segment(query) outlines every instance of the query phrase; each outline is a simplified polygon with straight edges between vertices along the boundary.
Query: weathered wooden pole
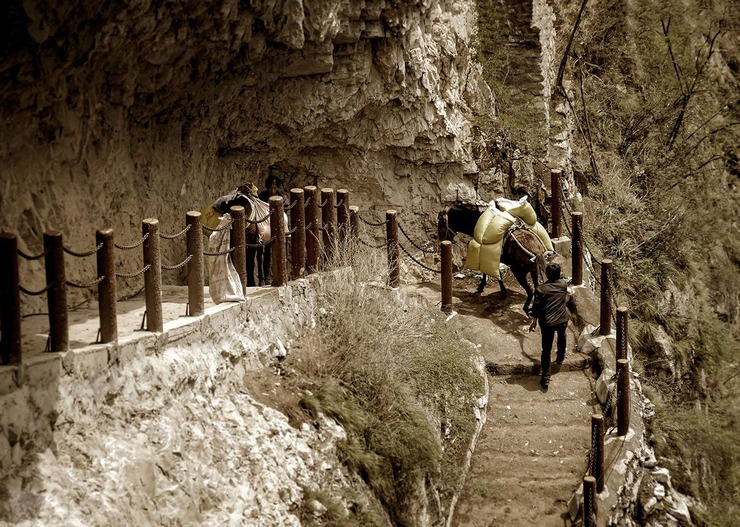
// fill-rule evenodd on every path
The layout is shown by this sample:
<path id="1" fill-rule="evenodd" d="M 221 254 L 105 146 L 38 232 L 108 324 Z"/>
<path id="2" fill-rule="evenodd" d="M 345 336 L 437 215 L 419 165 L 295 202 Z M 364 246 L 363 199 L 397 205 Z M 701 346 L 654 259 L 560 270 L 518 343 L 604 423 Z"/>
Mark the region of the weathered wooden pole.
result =
<path id="1" fill-rule="evenodd" d="M 596 525 L 595 519 L 596 515 L 596 493 L 595 489 L 596 485 L 596 479 L 592 476 L 585 476 L 583 479 L 583 527 L 591 527 Z"/>
<path id="2" fill-rule="evenodd" d="M 578 286 L 583 285 L 583 263 L 584 259 L 583 254 L 583 239 L 582 224 L 583 214 L 580 212 L 572 212 L 572 273 L 573 285 Z"/>
<path id="3" fill-rule="evenodd" d="M 337 238 L 336 233 L 337 213 L 336 208 L 336 195 L 333 188 L 322 188 L 321 192 L 323 244 L 324 255 L 323 260 L 323 266 L 332 265 L 335 256 L 337 252 L 336 249 Z"/>
<path id="4" fill-rule="evenodd" d="M 234 249 L 231 255 L 232 262 L 236 270 L 239 275 L 242 286 L 242 292 L 246 291 L 248 281 L 247 274 L 246 247 L 246 219 L 244 206 L 234 205 L 230 207 L 230 214 L 232 219 L 231 236 L 230 241 L 231 245 Z"/>
<path id="5" fill-rule="evenodd" d="M 103 278 L 98 284 L 98 301 L 100 325 L 100 333 L 101 343 L 108 343 L 117 340 L 117 286 L 115 266 L 115 256 L 114 233 L 112 228 L 101 228 L 96 231 L 96 244 L 101 246 L 96 255 L 98 278 Z"/>
<path id="6" fill-rule="evenodd" d="M 386 239 L 388 259 L 389 275 L 388 284 L 392 287 L 399 287 L 400 265 L 397 217 L 397 212 L 394 210 L 386 210 Z"/>
<path id="7" fill-rule="evenodd" d="M 320 204 L 321 202 L 317 187 L 313 186 L 304 187 L 306 203 L 305 202 L 306 212 L 306 273 L 311 274 L 317 272 L 319 265 L 319 258 L 321 251 L 321 227 Z"/>
<path id="8" fill-rule="evenodd" d="M 161 281 L 161 262 L 159 228 L 159 221 L 154 218 L 143 219 L 143 233 L 146 237 L 143 244 L 143 261 L 145 266 L 149 266 L 144 273 L 146 314 L 147 331 L 158 332 L 163 332 L 163 323 Z"/>
<path id="9" fill-rule="evenodd" d="M 446 240 L 441 242 L 441 310 L 448 313 L 452 310 L 452 242 Z"/>
<path id="10" fill-rule="evenodd" d="M 45 253 L 45 262 L 47 286 L 47 301 L 49 313 L 50 329 L 50 352 L 62 352 L 67 351 L 69 342 L 66 282 L 64 259 L 63 234 L 58 231 L 48 231 L 43 234 Z"/>
<path id="11" fill-rule="evenodd" d="M 18 365 L 22 363 L 21 342 L 21 315 L 19 273 L 19 264 L 17 248 L 17 238 L 15 234 L 0 231 L 0 299 L 0 349 L 0 365 Z"/>
<path id="12" fill-rule="evenodd" d="M 618 436 L 626 436 L 629 430 L 630 416 L 629 414 L 630 410 L 630 371 L 628 359 L 619 359 L 617 362 L 617 410 L 618 432 Z"/>
<path id="13" fill-rule="evenodd" d="M 290 190 L 291 198 L 291 226 L 295 229 L 291 236 L 291 244 L 292 279 L 302 278 L 306 270 L 306 224 L 305 207 L 304 190 L 300 188 L 293 188 Z"/>
<path id="14" fill-rule="evenodd" d="M 186 225 L 188 229 L 186 236 L 186 249 L 187 255 L 190 259 L 187 264 L 188 304 L 189 308 L 188 313 L 191 316 L 199 316 L 204 314 L 204 255 L 201 212 L 195 211 L 190 211 L 186 213 Z"/>
<path id="15" fill-rule="evenodd" d="M 273 280 L 273 286 L 278 287 L 283 286 L 287 283 L 286 272 L 287 263 L 286 258 L 285 229 L 286 230 L 283 199 L 281 195 L 269 197 L 270 215 L 270 225 L 272 250 L 271 261 Z"/>
<path id="16" fill-rule="evenodd" d="M 357 245 L 359 238 L 359 206 L 350 206 L 350 237 L 353 243 L 353 247 Z"/>
<path id="17" fill-rule="evenodd" d="M 592 443 L 591 448 L 592 460 L 591 475 L 596 479 L 596 492 L 601 493 L 604 489 L 605 482 L 604 479 L 604 417 L 600 414 L 593 414 L 591 419 L 592 429 Z"/>
<path id="18" fill-rule="evenodd" d="M 601 285 L 600 308 L 600 326 L 599 335 L 604 336 L 609 335 L 611 331 L 611 314 L 612 316 L 611 305 L 612 275 L 612 265 L 613 263 L 611 259 L 603 259 L 601 269 Z"/>
<path id="19" fill-rule="evenodd" d="M 552 238 L 559 238 L 561 234 L 562 203 L 561 198 L 562 194 L 561 187 L 561 181 L 562 171 L 559 169 L 551 169 L 551 223 L 552 221 L 551 232 Z"/>
<path id="20" fill-rule="evenodd" d="M 616 359 L 628 359 L 628 308 L 624 306 L 617 307 L 616 326 Z"/>

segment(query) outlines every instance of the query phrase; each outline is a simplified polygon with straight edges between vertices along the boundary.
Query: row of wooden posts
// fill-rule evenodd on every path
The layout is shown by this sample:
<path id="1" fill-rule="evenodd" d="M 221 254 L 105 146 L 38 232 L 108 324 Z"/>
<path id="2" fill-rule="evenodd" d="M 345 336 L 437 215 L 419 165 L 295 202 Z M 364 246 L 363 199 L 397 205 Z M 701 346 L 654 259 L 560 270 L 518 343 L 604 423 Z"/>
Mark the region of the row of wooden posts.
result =
<path id="1" fill-rule="evenodd" d="M 43 234 L 44 251 L 41 255 L 30 257 L 19 251 L 16 234 L 0 233 L 0 333 L 0 365 L 21 364 L 21 292 L 28 294 L 46 293 L 50 329 L 47 349 L 52 352 L 66 352 L 69 344 L 68 325 L 67 285 L 76 286 L 66 279 L 64 252 L 77 256 L 97 256 L 97 279 L 89 287 L 97 283 L 100 325 L 99 343 L 107 343 L 117 339 L 117 296 L 116 277 L 131 278 L 144 274 L 146 331 L 163 332 L 162 301 L 162 270 L 173 270 L 187 265 L 188 316 L 201 316 L 204 312 L 204 255 L 201 212 L 188 211 L 185 218 L 186 228 L 177 235 L 164 235 L 159 233 L 159 221 L 151 217 L 142 221 L 142 239 L 131 247 L 115 244 L 113 228 L 101 228 L 96 231 L 96 249 L 84 255 L 73 252 L 64 246 L 62 232 L 49 230 Z M 284 205 L 282 195 L 269 198 L 272 254 L 271 263 L 273 286 L 284 286 L 288 280 L 284 211 L 289 210 L 291 219 L 290 246 L 293 279 L 319 271 L 322 265 L 336 256 L 333 251 L 348 247 L 347 240 L 359 240 L 359 208 L 349 205 L 349 190 L 308 186 L 290 190 L 290 206 Z M 232 218 L 230 256 L 243 286 L 247 288 L 246 239 L 247 220 L 243 206 L 234 206 L 230 211 Z M 389 268 L 388 283 L 392 288 L 399 285 L 400 267 L 397 214 L 396 210 L 387 210 L 384 222 L 376 225 L 384 225 Z M 47 286 L 40 292 L 28 292 L 19 283 L 19 255 L 30 260 L 44 258 Z M 186 235 L 186 259 L 176 266 L 162 265 L 160 253 L 160 238 L 172 239 Z M 132 274 L 116 273 L 115 249 L 132 249 L 142 245 L 144 269 Z M 451 276 L 451 246 L 448 257 Z"/>
<path id="2" fill-rule="evenodd" d="M 603 414 L 593 414 L 591 421 L 591 443 L 589 472 L 583 479 L 583 526 L 590 527 L 596 524 L 597 504 L 596 495 L 604 490 L 607 476 L 604 457 L 605 451 L 604 445 L 605 427 Z M 617 435 L 623 437 L 628 434 L 630 419 L 630 368 L 628 356 L 628 308 L 620 305 L 616 310 L 616 315 Z M 612 325 L 613 277 L 613 260 L 603 259 L 601 263 L 600 296 L 600 314 L 599 335 L 604 336 L 611 334 Z M 583 285 L 583 265 L 585 260 L 582 213 L 574 211 L 571 215 L 572 223 L 572 281 L 575 286 Z M 557 238 L 561 237 L 562 199 L 562 172 L 554 168 L 551 172 L 551 190 L 552 198 L 551 207 L 552 237 Z"/>

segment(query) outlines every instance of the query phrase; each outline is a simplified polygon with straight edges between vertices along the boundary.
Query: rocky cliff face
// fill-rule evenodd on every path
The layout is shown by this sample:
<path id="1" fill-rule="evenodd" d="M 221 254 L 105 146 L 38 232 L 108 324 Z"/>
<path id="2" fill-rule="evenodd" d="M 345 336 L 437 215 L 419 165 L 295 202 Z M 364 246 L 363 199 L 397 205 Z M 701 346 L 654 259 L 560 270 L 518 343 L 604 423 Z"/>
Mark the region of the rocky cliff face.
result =
<path id="1" fill-rule="evenodd" d="M 121 2 L 12 0 L 5 5 L 6 38 L 1 49 L 0 86 L 4 127 L 0 130 L 1 229 L 19 234 L 19 248 L 32 253 L 41 251 L 43 230 L 58 229 L 65 234 L 65 244 L 76 250 L 93 247 L 96 228 L 111 226 L 119 243 L 140 239 L 142 218 L 158 217 L 162 233 L 181 231 L 186 210 L 197 210 L 247 179 L 261 187 L 269 169 L 284 177 L 288 188 L 310 184 L 351 190 L 351 201 L 372 218 L 390 208 L 398 209 L 407 226 L 422 230 L 416 213 L 438 209 L 440 195 L 462 175 L 472 156 L 468 149 L 471 114 L 491 111 L 491 93 L 471 63 L 468 48 L 474 13 L 468 2 L 429 0 L 418 2 L 383 0 L 224 0 L 220 2 L 127 0 Z M 74 259 L 68 262 L 68 278 L 82 283 L 94 275 L 93 264 Z M 41 267 L 27 261 L 21 271 L 21 281 L 30 289 L 43 287 Z M 163 261 L 179 262 L 185 249 L 163 244 Z"/>

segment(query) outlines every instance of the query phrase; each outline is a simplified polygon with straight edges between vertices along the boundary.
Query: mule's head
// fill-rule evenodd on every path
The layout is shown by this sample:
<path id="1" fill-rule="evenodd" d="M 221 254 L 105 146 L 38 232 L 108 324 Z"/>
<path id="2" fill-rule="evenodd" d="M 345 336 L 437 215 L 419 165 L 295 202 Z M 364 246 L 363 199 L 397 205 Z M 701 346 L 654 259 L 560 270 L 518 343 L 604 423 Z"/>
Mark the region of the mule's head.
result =
<path id="1" fill-rule="evenodd" d="M 444 241 L 453 241 L 455 232 L 449 227 L 449 219 L 448 215 L 449 207 L 447 207 L 438 213 L 437 223 L 438 239 L 440 243 Z"/>

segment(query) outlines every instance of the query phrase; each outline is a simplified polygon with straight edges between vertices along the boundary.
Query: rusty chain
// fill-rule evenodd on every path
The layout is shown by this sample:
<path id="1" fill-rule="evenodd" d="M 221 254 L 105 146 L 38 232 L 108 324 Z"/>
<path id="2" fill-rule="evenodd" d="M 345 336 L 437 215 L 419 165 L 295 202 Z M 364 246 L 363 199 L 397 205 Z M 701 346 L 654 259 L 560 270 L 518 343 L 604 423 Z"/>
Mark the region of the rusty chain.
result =
<path id="1" fill-rule="evenodd" d="M 421 262 L 420 262 L 413 256 L 409 253 L 409 252 L 402 244 L 398 243 L 398 245 L 408 257 L 418 265 L 423 268 L 429 271 L 440 274 L 442 270 L 433 269 L 429 267 L 425 264 Z"/>
<path id="2" fill-rule="evenodd" d="M 191 225 L 187 225 L 183 230 L 175 234 L 171 235 L 164 234 L 160 233 L 159 236 L 160 238 L 169 240 L 176 239 L 188 232 L 191 227 Z"/>
<path id="3" fill-rule="evenodd" d="M 357 215 L 360 220 L 367 225 L 375 227 L 384 226 L 386 225 L 387 221 L 388 220 L 377 223 L 371 222 L 365 219 L 358 213 Z"/>
<path id="4" fill-rule="evenodd" d="M 74 251 L 66 247 L 63 247 L 64 252 L 72 256 L 81 258 L 91 256 L 95 254 L 103 247 L 104 243 L 102 242 L 96 246 L 96 248 L 90 251 L 82 253 Z"/>
<path id="5" fill-rule="evenodd" d="M 383 248 L 387 246 L 387 242 L 385 242 L 379 245 L 369 244 L 371 243 L 366 242 L 360 238 L 358 238 L 359 242 L 363 245 L 370 248 L 378 249 Z"/>
<path id="6" fill-rule="evenodd" d="M 148 239 L 149 233 L 145 233 L 147 234 L 143 235 L 142 239 L 135 243 L 131 245 L 122 245 L 114 242 L 114 246 L 119 249 L 124 250 L 129 250 L 134 249 L 140 246 L 141 245 Z"/>
<path id="7" fill-rule="evenodd" d="M 18 255 L 25 259 L 30 261 L 33 260 L 37 260 L 42 258 L 46 256 L 48 252 L 48 250 L 46 250 L 40 254 L 34 256 L 28 255 L 18 248 L 17 251 Z"/>
<path id="8" fill-rule="evenodd" d="M 68 280 L 66 282 L 67 285 L 73 287 L 83 289 L 89 288 L 100 283 L 101 282 L 105 279 L 105 275 L 100 277 L 89 283 L 85 284 L 78 284 Z"/>
<path id="9" fill-rule="evenodd" d="M 171 265 L 161 264 L 161 268 L 164 270 L 176 270 L 184 266 L 185 265 L 192 259 L 193 255 L 191 254 L 186 257 L 187 258 L 178 264 L 170 266 Z"/>
<path id="10" fill-rule="evenodd" d="M 216 228 L 209 227 L 205 225 L 202 225 L 202 229 L 212 232 L 217 232 L 225 230 L 228 228 L 230 228 L 234 221 L 232 218 L 228 223 L 220 227 L 214 227 Z"/>
<path id="11" fill-rule="evenodd" d="M 52 284 L 48 284 L 45 288 L 39 291 L 31 291 L 27 289 L 20 285 L 19 286 L 19 290 L 25 294 L 31 296 L 37 296 L 42 294 L 46 292 L 50 289 Z"/>
<path id="12" fill-rule="evenodd" d="M 147 271 L 151 266 L 151 264 L 147 264 L 145 267 L 138 271 L 131 273 L 116 273 L 115 276 L 119 278 L 134 278 L 141 275 Z"/>
<path id="13" fill-rule="evenodd" d="M 344 198 L 342 198 L 339 202 L 334 205 L 334 208 L 340 208 L 344 203 Z"/>
<path id="14" fill-rule="evenodd" d="M 425 254 L 438 254 L 440 250 L 433 250 L 425 249 L 416 244 L 409 236 L 405 231 L 400 223 L 398 223 L 398 228 L 410 243 L 418 250 Z"/>
<path id="15" fill-rule="evenodd" d="M 234 246 L 227 250 L 220 252 L 208 252 L 204 251 L 203 254 L 206 256 L 219 256 L 228 254 L 232 253 L 235 249 L 243 247 L 241 246 Z"/>

